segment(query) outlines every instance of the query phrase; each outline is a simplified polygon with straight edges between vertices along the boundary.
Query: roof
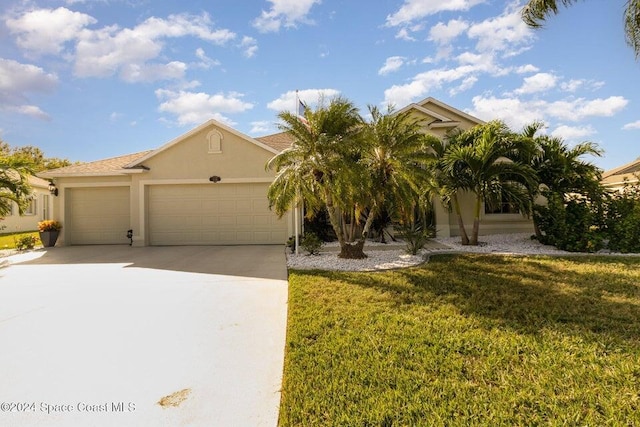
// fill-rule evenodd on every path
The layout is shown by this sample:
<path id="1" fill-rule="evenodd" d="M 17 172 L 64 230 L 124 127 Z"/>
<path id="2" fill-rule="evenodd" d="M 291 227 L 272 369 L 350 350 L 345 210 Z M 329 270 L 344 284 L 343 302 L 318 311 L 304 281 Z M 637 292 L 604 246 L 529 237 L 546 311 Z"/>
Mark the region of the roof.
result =
<path id="1" fill-rule="evenodd" d="M 126 173 L 125 166 L 149 154 L 152 150 L 137 153 L 84 163 L 68 166 L 39 173 L 39 177 L 48 178 L 71 176 L 99 176 L 121 174 Z"/>
<path id="2" fill-rule="evenodd" d="M 293 138 L 289 134 L 285 132 L 282 132 L 274 134 L 256 138 L 255 139 L 260 142 L 271 147 L 279 152 L 283 151 L 291 146 L 293 142 Z"/>
<path id="3" fill-rule="evenodd" d="M 413 109 L 421 112 L 435 118 L 434 122 L 428 124 L 428 127 L 457 127 L 460 123 L 460 122 L 449 117 L 446 117 L 437 113 L 429 108 L 430 104 L 439 107 L 452 113 L 456 116 L 461 117 L 477 124 L 484 124 L 485 122 L 460 110 L 432 97 L 428 97 L 416 103 L 412 103 L 399 110 L 398 113 L 401 113 Z"/>
<path id="4" fill-rule="evenodd" d="M 637 181 L 640 173 L 640 158 L 639 158 L 631 162 L 610 170 L 603 173 L 601 183 L 606 186 L 622 185 L 625 180 L 632 181 Z"/>
<path id="5" fill-rule="evenodd" d="M 31 186 L 33 187 L 37 187 L 48 188 L 49 183 L 50 182 L 33 175 L 28 177 L 28 181 Z"/>

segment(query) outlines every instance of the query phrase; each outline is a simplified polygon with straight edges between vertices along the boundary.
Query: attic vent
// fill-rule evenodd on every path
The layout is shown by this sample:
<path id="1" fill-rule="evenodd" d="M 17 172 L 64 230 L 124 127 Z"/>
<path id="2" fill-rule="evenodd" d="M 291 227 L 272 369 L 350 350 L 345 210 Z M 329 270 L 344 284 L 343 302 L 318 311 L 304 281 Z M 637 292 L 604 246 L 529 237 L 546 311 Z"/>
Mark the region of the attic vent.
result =
<path id="1" fill-rule="evenodd" d="M 223 138 L 222 134 L 216 130 L 212 130 L 207 134 L 208 148 L 208 154 L 217 154 L 222 153 L 222 149 L 221 142 Z"/>

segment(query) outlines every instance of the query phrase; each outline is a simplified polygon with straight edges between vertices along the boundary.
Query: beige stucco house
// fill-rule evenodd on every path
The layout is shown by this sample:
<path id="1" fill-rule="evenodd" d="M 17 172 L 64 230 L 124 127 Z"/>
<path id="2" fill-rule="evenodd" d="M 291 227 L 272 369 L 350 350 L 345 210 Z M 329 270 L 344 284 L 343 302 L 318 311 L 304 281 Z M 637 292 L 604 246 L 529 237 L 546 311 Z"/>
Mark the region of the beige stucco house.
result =
<path id="1" fill-rule="evenodd" d="M 42 178 L 53 179 L 59 194 L 53 201 L 54 218 L 62 222 L 64 227 L 58 242 L 63 245 L 88 244 L 128 244 L 127 230 L 132 230 L 134 245 L 283 244 L 295 232 L 294 215 L 290 214 L 280 219 L 268 208 L 267 189 L 274 177 L 274 172 L 264 168 L 268 160 L 291 144 L 291 140 L 283 133 L 253 139 L 215 120 L 210 120 L 155 150 L 56 169 L 41 174 Z M 424 120 L 426 131 L 440 136 L 455 128 L 468 129 L 482 121 L 432 98 L 405 107 Z M 532 223 L 520 214 L 484 214 L 481 233 L 530 231 Z M 455 218 L 439 203 L 434 203 L 439 236 L 456 236 L 458 230 Z M 472 197 L 462 197 L 463 208 L 472 207 Z M 470 213 L 464 220 L 471 228 L 472 218 Z"/>
<path id="2" fill-rule="evenodd" d="M 50 219 L 52 212 L 52 198 L 48 188 L 49 182 L 43 179 L 33 176 L 29 176 L 28 181 L 32 189 L 29 205 L 23 214 L 19 216 L 18 205 L 13 202 L 11 212 L 0 220 L 0 233 L 10 233 L 32 231 L 36 231 L 38 222 L 46 219 Z"/>
<path id="3" fill-rule="evenodd" d="M 640 158 L 639 158 L 631 162 L 603 173 L 601 181 L 602 185 L 608 189 L 615 190 L 622 188 L 626 182 L 631 183 L 635 183 L 639 181 L 640 173 Z"/>

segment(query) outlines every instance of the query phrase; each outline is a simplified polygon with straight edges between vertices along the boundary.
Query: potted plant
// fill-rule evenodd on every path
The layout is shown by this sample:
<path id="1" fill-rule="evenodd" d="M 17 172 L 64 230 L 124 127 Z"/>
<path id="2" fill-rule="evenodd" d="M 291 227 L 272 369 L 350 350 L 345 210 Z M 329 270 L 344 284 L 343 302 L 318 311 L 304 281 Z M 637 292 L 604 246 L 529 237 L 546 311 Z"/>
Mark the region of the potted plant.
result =
<path id="1" fill-rule="evenodd" d="M 53 220 L 47 220 L 38 222 L 38 227 L 40 238 L 44 247 L 53 247 L 57 240 L 59 233 L 60 229 L 62 229 L 62 225 L 60 222 Z"/>

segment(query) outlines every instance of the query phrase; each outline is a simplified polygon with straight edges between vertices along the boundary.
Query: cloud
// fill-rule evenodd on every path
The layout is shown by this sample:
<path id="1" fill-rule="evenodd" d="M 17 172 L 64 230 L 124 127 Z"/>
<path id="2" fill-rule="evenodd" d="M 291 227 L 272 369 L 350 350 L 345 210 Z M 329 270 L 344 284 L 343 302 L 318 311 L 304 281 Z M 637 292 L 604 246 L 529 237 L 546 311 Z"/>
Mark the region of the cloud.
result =
<path id="1" fill-rule="evenodd" d="M 36 55 L 49 54 L 59 54 L 63 49 L 65 43 L 77 38 L 84 28 L 97 22 L 95 18 L 79 12 L 74 12 L 63 7 L 55 9 L 41 9 L 29 11 L 16 18 L 8 18 L 5 22 L 11 34 L 15 34 L 18 46 Z"/>
<path id="2" fill-rule="evenodd" d="M 555 137 L 559 137 L 565 140 L 575 140 L 580 139 L 598 132 L 590 125 L 582 126 L 573 126 L 561 125 L 554 129 L 550 134 Z"/>
<path id="3" fill-rule="evenodd" d="M 476 5 L 484 2 L 484 0 L 405 0 L 404 4 L 394 13 L 386 17 L 386 25 L 391 27 L 396 26 L 405 25 L 415 21 L 440 12 L 449 11 L 466 11 Z"/>
<path id="4" fill-rule="evenodd" d="M 195 56 L 201 61 L 194 65 L 199 68 L 208 69 L 221 65 L 219 61 L 208 57 L 205 51 L 201 48 L 197 48 L 195 52 Z"/>
<path id="5" fill-rule="evenodd" d="M 57 86 L 58 80 L 57 75 L 45 72 L 42 68 L 29 64 L 24 64 L 13 60 L 0 58 L 0 110 L 26 115 L 40 119 L 44 119 L 48 120 L 50 117 L 38 107 L 29 104 L 27 93 L 46 93 L 51 91 Z"/>
<path id="6" fill-rule="evenodd" d="M 402 66 L 404 64 L 405 58 L 400 56 L 393 56 L 387 58 L 384 65 L 378 70 L 378 75 L 386 75 L 393 72 L 398 71 Z"/>
<path id="7" fill-rule="evenodd" d="M 604 86 L 604 82 L 600 81 L 596 81 L 583 79 L 571 79 L 567 82 L 561 83 L 560 87 L 563 91 L 570 92 L 576 92 L 578 89 L 583 88 L 587 89 L 596 90 Z"/>
<path id="8" fill-rule="evenodd" d="M 622 130 L 635 130 L 640 129 L 640 120 L 636 121 L 625 124 L 622 128 Z"/>
<path id="9" fill-rule="evenodd" d="M 460 20 L 451 20 L 446 24 L 440 22 L 431 28 L 429 32 L 429 40 L 433 41 L 439 44 L 448 44 L 470 27 L 466 21 Z"/>
<path id="10" fill-rule="evenodd" d="M 253 26 L 259 31 L 264 33 L 271 32 L 278 32 L 282 26 L 289 27 L 294 27 L 299 23 L 312 23 L 307 17 L 311 9 L 315 4 L 319 4 L 321 0 L 267 0 L 271 3 L 271 7 L 268 11 L 263 10 L 260 16 L 253 21 Z"/>
<path id="11" fill-rule="evenodd" d="M 519 88 L 515 90 L 515 94 L 529 94 L 546 91 L 556 86 L 557 76 L 549 73 L 538 73 L 534 75 L 526 78 L 525 77 L 523 85 Z"/>
<path id="12" fill-rule="evenodd" d="M 221 45 L 236 37 L 235 33 L 225 29 L 215 30 L 211 29 L 210 22 L 208 15 L 204 14 L 200 16 L 184 15 L 171 15 L 166 19 L 151 17 L 132 29 L 121 29 L 116 26 L 105 27 L 99 30 L 82 32 L 76 47 L 76 60 L 74 69 L 76 74 L 81 77 L 106 77 L 118 73 L 125 81 L 142 81 L 144 75 L 150 81 L 183 77 L 175 61 L 168 64 L 149 66 L 145 63 L 159 57 L 164 47 L 163 38 L 193 36 L 206 41 Z M 150 68 L 162 71 L 155 77 L 150 73 L 136 73 L 135 70 L 142 70 Z"/>
<path id="13" fill-rule="evenodd" d="M 527 49 L 534 38 L 534 33 L 522 20 L 519 8 L 515 8 L 510 4 L 502 15 L 487 19 L 481 22 L 470 25 L 467 34 L 470 39 L 477 39 L 476 49 L 479 51 L 486 51 L 503 52 L 505 56 L 512 56 L 518 54 Z"/>
<path id="14" fill-rule="evenodd" d="M 473 87 L 478 80 L 478 78 L 474 76 L 470 76 L 463 80 L 463 82 L 458 86 L 449 90 L 449 92 L 450 96 L 454 96 L 461 92 L 465 91 Z"/>
<path id="15" fill-rule="evenodd" d="M 253 38 L 248 36 L 244 36 L 240 44 L 240 48 L 244 49 L 244 56 L 248 58 L 249 58 L 253 57 L 256 53 L 258 49 L 257 42 L 257 40 Z"/>
<path id="16" fill-rule="evenodd" d="M 539 71 L 539 68 L 531 64 L 527 64 L 522 66 L 517 67 L 514 71 L 518 74 L 525 74 Z"/>
<path id="17" fill-rule="evenodd" d="M 170 113 L 176 116 L 179 125 L 200 124 L 212 118 L 214 118 L 231 126 L 237 124 L 223 114 L 241 113 L 253 108 L 253 104 L 242 101 L 243 94 L 232 92 L 227 94 L 219 93 L 213 95 L 202 92 L 175 91 L 164 89 L 159 89 L 154 92 L 161 103 L 157 109 L 161 112 Z"/>
<path id="18" fill-rule="evenodd" d="M 628 100 L 620 96 L 614 96 L 604 99 L 596 99 L 588 100 L 583 98 L 559 100 L 551 102 L 537 99 L 533 100 L 523 100 L 516 97 L 509 97 L 499 98 L 492 96 L 475 96 L 472 100 L 473 108 L 466 112 L 484 120 L 502 119 L 512 128 L 519 129 L 534 121 L 568 121 L 577 122 L 592 117 L 611 117 L 623 109 L 628 104 Z"/>
<path id="19" fill-rule="evenodd" d="M 252 126 L 249 132 L 249 133 L 254 135 L 257 134 L 265 134 L 273 131 L 274 130 L 274 126 L 272 122 L 268 121 L 253 121 L 255 122 L 251 122 L 251 127 Z"/>
<path id="20" fill-rule="evenodd" d="M 339 95 L 341 92 L 335 89 L 326 88 L 324 89 L 307 89 L 298 91 L 298 97 L 305 105 L 312 106 L 317 105 L 318 101 L 322 98 L 328 99 Z M 296 91 L 289 91 L 279 96 L 280 97 L 268 103 L 267 108 L 280 112 L 281 111 L 286 111 L 295 112 L 297 107 L 296 102 Z"/>

